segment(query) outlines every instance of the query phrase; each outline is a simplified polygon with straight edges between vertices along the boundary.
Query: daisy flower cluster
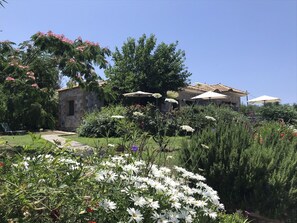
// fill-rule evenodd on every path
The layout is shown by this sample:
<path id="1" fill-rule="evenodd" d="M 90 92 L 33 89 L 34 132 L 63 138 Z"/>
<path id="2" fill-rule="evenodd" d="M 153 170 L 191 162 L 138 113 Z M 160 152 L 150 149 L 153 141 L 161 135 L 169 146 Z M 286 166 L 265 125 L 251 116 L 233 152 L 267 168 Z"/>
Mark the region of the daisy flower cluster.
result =
<path id="1" fill-rule="evenodd" d="M 18 164 L 13 164 L 14 167 L 23 168 L 25 169 L 23 170 L 29 170 L 31 166 L 33 169 L 34 167 L 35 166 L 39 164 L 46 165 L 46 164 L 50 165 L 53 163 L 58 163 L 61 165 L 59 166 L 65 165 L 69 171 L 74 170 L 80 169 L 83 165 L 82 163 L 78 162 L 75 160 L 68 157 L 63 157 L 61 156 L 55 157 L 49 154 L 42 154 L 44 155 L 39 155 L 35 157 L 24 157 L 22 162 L 16 163 Z"/>
<path id="2" fill-rule="evenodd" d="M 154 164 L 148 167 L 144 161 L 140 160 L 136 160 L 130 155 L 127 154 L 122 156 L 116 156 L 110 157 L 99 165 L 94 177 L 98 184 L 105 189 L 106 193 L 102 194 L 101 199 L 105 204 L 99 205 L 101 211 L 105 211 L 107 215 L 111 213 L 121 221 L 127 222 L 192 222 L 204 218 L 216 219 L 218 211 L 223 210 L 224 206 L 220 202 L 217 192 L 207 185 L 203 176 L 188 171 L 183 168 L 175 166 L 173 170 L 166 167 L 161 167 Z"/>
<path id="3" fill-rule="evenodd" d="M 149 164 L 142 160 L 136 159 L 132 154 L 124 154 L 97 159 L 93 157 L 83 159 L 62 155 L 43 154 L 32 157 L 23 157 L 22 161 L 13 165 L 12 172 L 17 172 L 22 176 L 26 176 L 19 184 L 26 185 L 27 191 L 24 195 L 28 200 L 32 200 L 29 190 L 35 191 L 41 201 L 52 202 L 51 206 L 56 207 L 56 199 L 60 201 L 66 199 L 63 206 L 49 210 L 50 217 L 54 211 L 59 219 L 63 217 L 72 219 L 74 223 L 79 219 L 88 222 L 176 222 L 188 222 L 211 221 L 217 218 L 218 212 L 224 208 L 220 201 L 216 191 L 207 185 L 203 176 L 190 172 L 183 168 L 176 166 L 171 169 L 153 164 Z M 21 209 L 25 218 L 41 217 L 37 210 L 48 208 L 41 203 L 34 200 L 33 208 Z M 72 200 L 67 201 L 71 196 Z"/>

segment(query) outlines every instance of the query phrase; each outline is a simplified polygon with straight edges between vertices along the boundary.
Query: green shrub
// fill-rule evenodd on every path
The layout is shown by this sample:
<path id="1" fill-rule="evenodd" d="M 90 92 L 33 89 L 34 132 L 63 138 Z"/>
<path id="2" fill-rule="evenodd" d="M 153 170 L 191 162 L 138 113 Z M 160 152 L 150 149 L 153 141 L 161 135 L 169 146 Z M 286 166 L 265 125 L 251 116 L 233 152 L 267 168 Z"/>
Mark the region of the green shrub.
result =
<path id="1" fill-rule="evenodd" d="M 164 113 L 151 104 L 145 106 L 137 105 L 128 106 L 130 107 L 114 106 L 104 107 L 101 111 L 97 111 L 87 114 L 84 118 L 81 126 L 76 131 L 82 136 L 96 137 L 113 136 L 120 136 L 118 131 L 118 121 L 112 118 L 113 115 L 121 115 L 125 116 L 125 120 L 134 124 L 140 131 L 145 132 L 153 136 L 174 136 L 179 135 L 183 136 L 188 134 L 187 132 L 182 130 L 180 126 L 187 125 L 195 129 L 196 133 L 209 126 L 214 126 L 214 121 L 206 117 L 211 116 L 217 119 L 228 121 L 234 121 L 239 122 L 248 120 L 245 116 L 235 111 L 228 107 L 219 107 L 214 105 L 206 106 L 183 107 L 179 110 L 174 110 Z"/>
<path id="2" fill-rule="evenodd" d="M 214 119 L 219 119 L 227 121 L 225 122 L 236 121 L 246 121 L 247 119 L 245 116 L 233 110 L 229 107 L 225 107 L 223 106 L 219 107 L 215 105 L 202 106 L 196 105 L 194 106 L 189 106 L 183 107 L 178 111 L 176 112 L 175 117 L 177 118 L 179 125 L 189 125 L 194 128 L 195 128 L 196 132 L 201 130 L 213 123 L 214 122 L 210 120 L 205 118 L 205 116 L 210 116 L 216 118 Z"/>
<path id="3" fill-rule="evenodd" d="M 90 113 L 86 114 L 81 125 L 80 126 L 77 130 L 77 132 L 80 136 L 97 137 L 107 137 L 119 136 L 117 129 L 118 125 L 117 124 L 119 120 L 111 116 L 124 116 L 126 115 L 126 111 L 125 107 L 121 106 L 108 106 L 110 107 L 105 107 L 100 111 L 94 111 Z"/>
<path id="4" fill-rule="evenodd" d="M 81 136 L 97 137 L 116 136 L 121 136 L 121 132 L 124 130 L 125 126 L 122 126 L 120 119 L 112 118 L 112 116 L 124 116 L 126 124 L 130 126 L 131 124 L 138 128 L 139 131 L 145 132 L 151 135 L 155 135 L 172 136 L 176 135 L 180 131 L 180 127 L 177 122 L 177 120 L 172 112 L 162 113 L 154 106 L 150 104 L 146 106 L 135 105 L 127 108 L 122 106 L 113 106 L 105 107 L 100 111 L 96 111 L 89 113 L 85 116 L 81 125 L 77 130 L 78 134 Z"/>
<path id="5" fill-rule="evenodd" d="M 247 151 L 245 151 L 242 157 L 246 164 L 245 173 L 247 184 L 247 189 L 245 195 L 245 201 L 249 206 L 270 217 L 286 219 L 293 222 L 297 222 L 297 177 L 296 173 L 297 165 L 297 137 L 293 134 L 292 130 L 276 122 L 270 122 L 264 123 L 257 130 L 257 134 L 255 139 Z"/>
<path id="6" fill-rule="evenodd" d="M 135 105 L 128 107 L 127 117 L 138 126 L 139 129 L 152 135 L 155 135 L 160 134 L 166 136 L 172 136 L 177 135 L 180 129 L 180 126 L 177 121 L 176 116 L 176 112 L 175 110 L 164 113 L 160 112 L 160 110 L 153 105 L 149 104 L 145 106 Z"/>
<path id="7" fill-rule="evenodd" d="M 297 210 L 297 179 L 296 175 L 297 163 L 297 138 L 289 128 L 278 123 L 265 123 L 254 132 L 247 128 L 247 123 L 242 122 L 226 122 L 218 119 L 215 128 L 211 127 L 206 128 L 189 140 L 185 141 L 180 152 L 181 160 L 186 168 L 194 172 L 203 172 L 208 179 L 208 183 L 218 191 L 223 202 L 226 206 L 226 210 L 233 210 L 240 209 L 252 211 L 258 211 L 263 215 L 275 218 L 290 219 L 295 219 Z"/>
<path id="8" fill-rule="evenodd" d="M 262 121 L 272 121 L 285 122 L 286 124 L 295 125 L 296 128 L 297 126 L 297 112 L 296 105 L 292 105 L 284 104 L 286 105 L 276 104 L 266 104 L 263 106 L 254 106 L 256 105 L 241 106 L 240 111 L 240 112 L 246 116 L 250 119 L 254 121 L 255 124 L 258 124 Z"/>
<path id="9" fill-rule="evenodd" d="M 5 116 L 7 115 L 5 115 L 7 111 L 6 102 L 7 104 L 7 94 L 6 96 L 4 91 L 3 93 L 2 87 L 0 84 L 0 99 L 1 97 L 0 104 L 0 112 L 1 116 L 0 117 L 0 122 L 4 122 L 6 117 Z"/>
<path id="10" fill-rule="evenodd" d="M 277 121 L 282 120 L 286 123 L 288 124 L 297 125 L 297 110 L 293 108 L 295 107 L 289 105 L 271 104 L 267 104 L 264 106 L 259 107 L 259 113 L 261 117 L 263 120 L 272 121 Z"/>
<path id="11" fill-rule="evenodd" d="M 248 223 L 249 221 L 241 215 L 237 213 L 233 213 L 235 214 L 220 214 L 218 217 L 220 223 Z"/>
<path id="12" fill-rule="evenodd" d="M 215 187 L 219 191 L 221 198 L 225 203 L 227 209 L 240 208 L 239 204 L 242 202 L 242 196 L 239 189 L 246 183 L 241 178 L 244 173 L 244 164 L 241 164 L 241 159 L 242 153 L 250 146 L 250 134 L 249 130 L 244 123 L 230 122 L 226 122 L 223 120 L 217 120 L 215 126 L 210 126 L 204 129 L 199 133 L 195 135 L 189 140 L 185 140 L 180 151 L 181 159 L 187 169 L 194 172 L 198 172 L 202 169 L 204 173 L 208 176 L 208 180 L 209 184 Z"/>

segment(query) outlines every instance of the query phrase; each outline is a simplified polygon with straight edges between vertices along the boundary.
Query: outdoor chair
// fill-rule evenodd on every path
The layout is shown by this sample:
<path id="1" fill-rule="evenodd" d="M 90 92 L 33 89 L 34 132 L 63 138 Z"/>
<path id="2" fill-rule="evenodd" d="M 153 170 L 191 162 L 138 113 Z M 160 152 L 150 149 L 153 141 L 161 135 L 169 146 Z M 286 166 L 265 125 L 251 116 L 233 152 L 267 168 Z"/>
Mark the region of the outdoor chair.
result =
<path id="1" fill-rule="evenodd" d="M 26 133 L 26 131 L 24 130 L 14 130 L 16 131 L 11 130 L 11 129 L 8 124 L 9 123 L 0 123 L 0 125 L 2 128 L 4 134 L 15 135 L 21 135 Z"/>

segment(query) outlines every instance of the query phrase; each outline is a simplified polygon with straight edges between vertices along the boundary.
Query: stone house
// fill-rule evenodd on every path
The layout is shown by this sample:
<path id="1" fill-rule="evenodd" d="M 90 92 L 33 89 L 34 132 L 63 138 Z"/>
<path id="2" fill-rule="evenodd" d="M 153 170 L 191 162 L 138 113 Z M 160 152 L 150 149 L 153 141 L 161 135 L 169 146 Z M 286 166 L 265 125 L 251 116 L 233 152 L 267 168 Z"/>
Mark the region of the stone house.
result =
<path id="1" fill-rule="evenodd" d="M 59 112 L 58 129 L 66 131 L 75 131 L 80 124 L 83 117 L 85 113 L 96 109 L 100 109 L 104 105 L 104 101 L 100 99 L 97 93 L 93 92 L 89 92 L 84 90 L 78 86 L 72 88 L 58 89 L 59 107 Z"/>
<path id="2" fill-rule="evenodd" d="M 59 98 L 59 118 L 58 127 L 60 130 L 71 131 L 75 131 L 79 126 L 85 113 L 96 109 L 100 109 L 104 104 L 104 100 L 99 97 L 96 93 L 92 92 L 88 92 L 77 86 L 72 88 L 67 88 L 58 90 Z M 209 103 L 209 101 L 201 100 L 196 101 L 191 99 L 193 97 L 208 91 L 212 91 L 224 94 L 229 97 L 225 99 L 215 100 L 211 103 L 222 104 L 227 104 L 235 108 L 239 108 L 240 104 L 240 97 L 246 96 L 248 93 L 222 84 L 207 85 L 209 84 L 196 83 L 198 84 L 188 86 L 184 88 L 179 91 L 179 96 L 177 99 L 179 102 L 178 107 L 196 103 L 201 105 Z M 164 103 L 160 108 L 164 111 L 168 111 L 170 106 L 173 106 L 168 103 Z M 103 85 L 105 83 L 100 81 L 99 85 Z"/>
<path id="3" fill-rule="evenodd" d="M 202 100 L 204 99 L 196 100 L 195 100 L 190 99 L 195 96 L 199 95 L 208 91 L 211 91 L 223 94 L 229 96 L 225 99 L 213 100 L 210 102 L 218 105 L 226 104 L 231 106 L 235 108 L 239 108 L 241 101 L 241 97 L 243 97 L 247 95 L 246 91 L 239 90 L 222 84 L 221 83 L 217 84 L 212 84 L 212 85 L 200 83 L 195 83 L 197 84 L 187 86 L 179 91 L 179 98 L 178 96 L 179 104 L 180 106 L 184 106 L 187 104 L 192 104 L 194 103 L 203 105 L 204 104 L 208 104 L 209 102 L 208 100 Z"/>

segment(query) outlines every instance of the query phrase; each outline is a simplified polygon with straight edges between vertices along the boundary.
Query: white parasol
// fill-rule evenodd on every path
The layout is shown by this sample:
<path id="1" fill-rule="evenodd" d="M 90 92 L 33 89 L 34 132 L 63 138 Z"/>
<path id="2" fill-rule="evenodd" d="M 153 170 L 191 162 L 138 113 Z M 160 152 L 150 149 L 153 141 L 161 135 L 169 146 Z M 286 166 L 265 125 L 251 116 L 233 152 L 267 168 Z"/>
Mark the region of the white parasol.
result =
<path id="1" fill-rule="evenodd" d="M 252 104 L 260 103 L 261 104 L 269 103 L 280 102 L 280 99 L 276 97 L 266 96 L 268 95 L 264 95 L 250 100 L 248 102 Z"/>
<path id="2" fill-rule="evenodd" d="M 206 92 L 204 93 L 191 98 L 192 99 L 196 100 L 197 99 L 211 100 L 216 99 L 222 99 L 227 98 L 227 96 L 223 94 L 218 93 L 211 91 Z"/>
<path id="3" fill-rule="evenodd" d="M 152 93 L 140 91 L 135 91 L 137 92 L 133 92 L 122 94 L 126 97 L 150 97 L 154 94 Z"/>

